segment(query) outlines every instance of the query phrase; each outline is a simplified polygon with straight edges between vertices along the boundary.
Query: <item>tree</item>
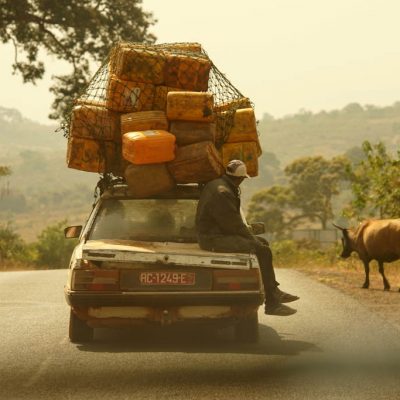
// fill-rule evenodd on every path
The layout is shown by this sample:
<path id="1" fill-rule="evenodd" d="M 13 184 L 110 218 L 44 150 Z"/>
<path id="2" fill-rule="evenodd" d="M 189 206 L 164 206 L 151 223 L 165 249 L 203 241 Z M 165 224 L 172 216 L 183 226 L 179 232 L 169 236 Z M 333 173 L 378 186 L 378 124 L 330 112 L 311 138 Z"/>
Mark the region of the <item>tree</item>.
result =
<path id="1" fill-rule="evenodd" d="M 248 209 L 248 213 L 247 217 L 249 221 L 259 221 L 265 223 L 266 232 L 274 234 L 278 237 L 282 237 L 287 233 L 288 223 L 287 215 L 290 210 L 290 203 L 291 193 L 290 188 L 276 185 L 266 189 L 264 189 L 254 194 L 251 199 Z"/>
<path id="2" fill-rule="evenodd" d="M 374 145 L 367 141 L 361 146 L 366 157 L 356 165 L 349 168 L 349 175 L 351 178 L 352 184 L 351 188 L 354 198 L 349 206 L 345 209 L 345 213 L 351 217 L 376 216 L 380 218 L 398 218 L 400 214 L 400 180 L 399 176 L 400 160 L 400 151 L 397 152 L 397 158 L 389 155 L 384 144 L 380 142 Z"/>
<path id="3" fill-rule="evenodd" d="M 339 193 L 339 182 L 347 179 L 347 170 L 349 163 L 347 159 L 341 156 L 336 157 L 329 161 L 320 156 L 307 157 L 296 160 L 285 168 L 285 173 L 289 178 L 289 185 L 292 191 L 292 207 L 298 209 L 303 217 L 313 220 L 317 219 L 321 221 L 322 229 L 326 229 L 327 221 L 333 217 L 332 204 L 332 198 Z"/>
<path id="4" fill-rule="evenodd" d="M 0 166 L 0 177 L 5 176 L 7 176 L 11 174 L 11 169 L 7 166 Z"/>
<path id="5" fill-rule="evenodd" d="M 155 23 L 151 12 L 144 12 L 141 6 L 141 0 L 0 0 L 0 38 L 3 43 L 11 42 L 14 46 L 15 52 L 15 60 L 13 66 L 14 73 L 21 73 L 24 82 L 34 83 L 42 78 L 45 72 L 45 66 L 41 58 L 42 51 L 68 63 L 72 69 L 71 74 L 53 76 L 54 84 L 50 89 L 55 96 L 55 100 L 52 106 L 53 110 L 49 117 L 53 119 L 59 119 L 66 116 L 72 102 L 88 83 L 91 75 L 90 67 L 93 62 L 97 63 L 104 60 L 113 44 L 120 40 L 150 43 L 154 42 L 155 37 L 148 32 L 149 27 Z"/>
<path id="6" fill-rule="evenodd" d="M 27 251 L 26 246 L 20 235 L 15 232 L 9 223 L 5 224 L 0 224 L 0 262 L 11 261 L 19 261 L 25 257 Z"/>
<path id="7" fill-rule="evenodd" d="M 44 229 L 38 237 L 38 240 L 36 244 L 37 256 L 37 262 L 39 265 L 54 268 L 65 268 L 67 267 L 73 250 L 76 244 L 76 241 L 64 238 L 63 228 L 66 226 L 67 221 L 62 221 Z"/>
<path id="8" fill-rule="evenodd" d="M 327 160 L 320 156 L 307 157 L 296 160 L 287 166 L 284 171 L 288 179 L 288 184 L 284 186 L 274 186 L 259 192 L 253 196 L 249 206 L 249 220 L 258 220 L 266 222 L 266 230 L 282 236 L 304 219 L 311 221 L 319 220 L 323 229 L 327 228 L 327 222 L 333 217 L 332 202 L 333 197 L 339 193 L 340 183 L 348 178 L 347 174 L 349 162 L 345 157 L 336 157 L 331 160 Z"/>

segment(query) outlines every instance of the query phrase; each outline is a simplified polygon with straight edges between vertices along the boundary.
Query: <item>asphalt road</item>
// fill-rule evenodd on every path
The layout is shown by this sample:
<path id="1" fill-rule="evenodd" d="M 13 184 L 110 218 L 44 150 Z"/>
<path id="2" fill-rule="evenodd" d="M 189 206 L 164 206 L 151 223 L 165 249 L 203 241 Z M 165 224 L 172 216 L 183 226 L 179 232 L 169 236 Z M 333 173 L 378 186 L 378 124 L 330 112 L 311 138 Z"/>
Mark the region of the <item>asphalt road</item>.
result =
<path id="1" fill-rule="evenodd" d="M 282 289 L 301 295 L 301 299 L 295 303 L 299 313 L 290 317 L 266 317 L 260 312 L 260 343 L 240 345 L 234 342 L 232 330 L 222 330 L 173 328 L 169 329 L 104 330 L 96 331 L 95 342 L 87 345 L 70 344 L 67 336 L 69 311 L 63 296 L 63 287 L 67 270 L 0 273 L 0 399 L 142 399 L 375 399 L 400 399 L 400 332 L 352 298 L 290 270 L 277 270 Z"/>

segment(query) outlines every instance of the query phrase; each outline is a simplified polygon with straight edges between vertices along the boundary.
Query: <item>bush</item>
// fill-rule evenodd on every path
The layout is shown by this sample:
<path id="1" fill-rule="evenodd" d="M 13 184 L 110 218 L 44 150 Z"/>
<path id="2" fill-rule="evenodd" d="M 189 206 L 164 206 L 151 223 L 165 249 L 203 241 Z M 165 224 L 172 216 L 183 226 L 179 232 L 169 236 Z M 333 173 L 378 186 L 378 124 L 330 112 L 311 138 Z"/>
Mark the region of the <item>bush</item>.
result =
<path id="1" fill-rule="evenodd" d="M 0 263 L 4 264 L 5 262 L 14 264 L 15 263 L 28 263 L 32 261 L 33 255 L 31 249 L 14 230 L 9 222 L 5 224 L 0 224 Z"/>
<path id="2" fill-rule="evenodd" d="M 298 242 L 291 240 L 274 241 L 271 245 L 271 248 L 274 259 L 274 264 L 278 267 L 306 267 L 310 265 L 331 266 L 339 262 L 339 258 L 338 258 L 340 250 L 338 245 L 334 244 L 328 247 L 322 247 L 315 242 L 305 241 Z"/>
<path id="3" fill-rule="evenodd" d="M 59 222 L 44 229 L 38 237 L 38 241 L 35 245 L 37 253 L 37 258 L 36 263 L 40 266 L 44 266 L 50 268 L 67 268 L 69 263 L 70 258 L 77 241 L 65 238 L 63 230 L 68 221 L 64 220 Z"/>

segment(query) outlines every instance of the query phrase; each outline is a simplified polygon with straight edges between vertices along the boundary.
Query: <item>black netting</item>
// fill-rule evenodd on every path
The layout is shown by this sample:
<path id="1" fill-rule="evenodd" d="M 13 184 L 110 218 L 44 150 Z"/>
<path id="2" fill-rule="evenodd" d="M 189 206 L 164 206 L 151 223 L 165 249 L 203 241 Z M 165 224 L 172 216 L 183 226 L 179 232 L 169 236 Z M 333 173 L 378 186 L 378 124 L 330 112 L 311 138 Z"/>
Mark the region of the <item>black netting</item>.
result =
<path id="1" fill-rule="evenodd" d="M 216 130 L 215 146 L 220 148 L 228 136 L 233 124 L 233 119 L 237 109 L 253 107 L 249 99 L 245 98 L 218 69 L 198 43 L 180 43 L 149 45 L 121 42 L 114 47 L 83 93 L 76 101 L 70 117 L 68 133 L 68 165 L 73 168 L 83 169 L 81 163 L 86 163 L 86 170 L 121 175 L 123 161 L 120 155 L 121 139 L 120 118 L 122 114 L 144 111 L 166 111 L 167 94 L 171 91 L 184 91 L 209 92 L 213 93 Z"/>

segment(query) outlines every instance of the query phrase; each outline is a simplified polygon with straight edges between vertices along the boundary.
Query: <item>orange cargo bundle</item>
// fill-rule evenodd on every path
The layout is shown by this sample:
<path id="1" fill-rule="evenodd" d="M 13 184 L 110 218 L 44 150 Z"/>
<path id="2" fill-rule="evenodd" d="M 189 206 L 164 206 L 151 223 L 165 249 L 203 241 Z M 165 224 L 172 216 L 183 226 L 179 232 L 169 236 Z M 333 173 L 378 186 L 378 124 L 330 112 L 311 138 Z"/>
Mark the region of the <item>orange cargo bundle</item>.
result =
<path id="1" fill-rule="evenodd" d="M 207 141 L 179 147 L 176 153 L 176 157 L 172 162 L 168 163 L 168 168 L 177 183 L 200 183 L 207 182 L 220 176 L 223 174 L 224 168 L 219 154 L 213 143 L 209 141 Z"/>
<path id="2" fill-rule="evenodd" d="M 233 119 L 233 124 L 226 141 L 228 143 L 249 142 L 252 141 L 258 141 L 258 138 L 256 122 L 254 111 L 252 108 L 248 108 L 244 109 L 238 109 L 235 113 Z M 223 116 L 226 113 L 222 113 Z"/>
<path id="3" fill-rule="evenodd" d="M 128 186 L 129 194 L 137 198 L 143 198 L 172 190 L 175 185 L 175 183 L 167 168 L 165 163 L 158 163 L 160 164 L 137 165 L 130 164 L 125 170 L 124 176 Z"/>
<path id="4" fill-rule="evenodd" d="M 202 92 L 169 92 L 167 96 L 167 119 L 172 120 L 196 121 L 205 122 L 212 122 L 214 119 L 213 106 L 214 102 L 212 93 Z"/>
<path id="5" fill-rule="evenodd" d="M 163 84 L 164 80 L 165 58 L 162 52 L 154 51 L 144 48 L 130 46 L 126 44 L 122 44 L 114 50 L 111 58 L 110 67 L 110 72 L 122 80 L 147 83 L 151 83 L 155 85 Z"/>
<path id="6" fill-rule="evenodd" d="M 211 66 L 211 61 L 206 57 L 196 56 L 185 54 L 167 54 L 166 58 L 165 73 L 165 86 L 182 88 L 191 91 L 208 91 L 208 83 Z"/>
<path id="7" fill-rule="evenodd" d="M 215 112 L 232 111 L 239 109 L 248 108 L 252 108 L 252 105 L 250 99 L 246 97 L 241 97 L 225 102 L 219 104 L 214 107 Z"/>
<path id="8" fill-rule="evenodd" d="M 215 142 L 216 126 L 214 123 L 205 122 L 189 121 L 172 121 L 170 125 L 170 132 L 175 135 L 177 144 L 178 146 L 182 146 L 186 145 L 200 142 L 204 141 L 208 141 Z"/>
<path id="9" fill-rule="evenodd" d="M 121 133 L 124 134 L 130 132 L 140 131 L 155 130 L 168 130 L 168 121 L 165 112 L 161 111 L 145 111 L 141 112 L 131 113 L 121 115 Z"/>
<path id="10" fill-rule="evenodd" d="M 194 42 L 185 42 L 179 43 L 164 44 L 158 45 L 160 48 L 167 50 L 175 50 L 190 53 L 201 53 L 202 51 L 202 47 L 200 43 Z"/>
<path id="11" fill-rule="evenodd" d="M 122 137 L 122 154 L 125 159 L 130 162 L 137 165 L 144 164 L 150 164 L 167 162 L 173 160 L 175 156 L 175 136 L 168 132 L 161 130 L 150 130 L 146 131 L 125 133 Z"/>
<path id="12" fill-rule="evenodd" d="M 74 107 L 71 115 L 70 136 L 77 137 L 101 140 L 109 140 L 118 142 L 121 140 L 120 125 L 120 115 L 103 107 L 82 104 Z"/>
<path id="13" fill-rule="evenodd" d="M 103 141 L 74 137 L 70 137 L 68 141 L 67 154 L 67 167 L 89 172 L 105 173 L 111 172 L 117 175 L 121 174 L 120 165 L 120 144 L 117 144 L 111 141 Z"/>
<path id="14" fill-rule="evenodd" d="M 155 88 L 154 85 L 148 83 L 136 82 L 122 80 L 113 75 L 111 75 L 108 82 L 107 91 L 107 96 L 106 107 L 112 110 L 125 113 L 137 111 L 145 111 L 152 110 L 154 97 L 154 92 Z"/>
<path id="15" fill-rule="evenodd" d="M 156 86 L 154 96 L 153 109 L 156 110 L 166 111 L 167 107 L 167 96 L 169 92 L 175 92 L 184 91 L 184 89 L 170 87 L 164 86 Z"/>
<path id="16" fill-rule="evenodd" d="M 226 166 L 230 160 L 236 159 L 241 160 L 246 164 L 248 174 L 253 177 L 258 175 L 258 166 L 259 146 L 257 142 L 244 142 L 240 143 L 227 143 L 222 146 L 222 157 L 224 166 Z"/>

